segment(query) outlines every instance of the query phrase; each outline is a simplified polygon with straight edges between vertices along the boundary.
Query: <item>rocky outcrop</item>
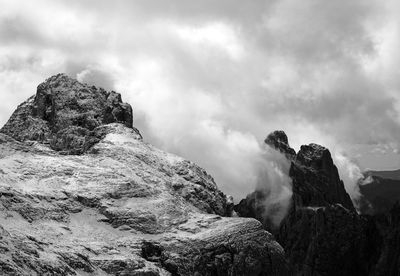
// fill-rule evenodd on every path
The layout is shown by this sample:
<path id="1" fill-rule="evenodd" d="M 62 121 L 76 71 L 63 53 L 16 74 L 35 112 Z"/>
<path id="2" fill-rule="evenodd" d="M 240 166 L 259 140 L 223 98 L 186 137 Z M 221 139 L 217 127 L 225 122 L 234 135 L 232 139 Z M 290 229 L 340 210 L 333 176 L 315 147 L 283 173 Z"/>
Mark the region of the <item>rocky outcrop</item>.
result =
<path id="1" fill-rule="evenodd" d="M 284 154 L 291 162 L 289 174 L 292 180 L 292 189 L 293 193 L 291 207 L 287 215 L 281 223 L 278 229 L 272 229 L 278 240 L 285 250 L 287 260 L 292 267 L 294 275 L 368 275 L 372 270 L 379 257 L 380 251 L 381 234 L 371 218 L 359 216 L 352 204 L 350 197 L 346 192 L 330 153 L 328 149 L 316 144 L 302 145 L 298 154 L 293 154 L 294 150 L 290 148 L 286 135 L 280 131 L 269 134 L 265 141 L 269 145 Z M 260 218 L 261 207 L 256 204 L 258 198 L 264 198 L 260 191 L 256 191 L 238 204 L 235 209 L 240 215 L 256 218 L 263 222 Z"/>
<path id="2" fill-rule="evenodd" d="M 160 150 L 144 142 L 136 129 L 132 127 L 130 119 L 120 114 L 129 114 L 130 109 L 119 100 L 110 100 L 112 94 L 93 87 L 89 87 L 58 74 L 39 86 L 37 95 L 18 108 L 0 134 L 0 275 L 287 275 L 289 271 L 282 248 L 256 219 L 224 217 L 231 213 L 232 203 L 217 187 L 212 177 L 194 163 Z M 72 135 L 74 129 L 82 130 L 76 136 Z M 89 89 L 79 97 L 80 89 Z M 91 138 L 90 147 L 83 146 Z M 67 143 L 57 144 L 65 138 Z"/>
<path id="3" fill-rule="evenodd" d="M 263 225 L 265 229 L 274 233 L 279 229 L 276 223 L 271 217 L 265 214 L 265 205 L 267 198 L 271 197 L 270 191 L 263 186 L 261 186 L 254 191 L 255 192 L 249 194 L 236 205 L 234 207 L 234 211 L 238 214 L 243 217 L 249 217 L 254 218 L 260 221 Z M 266 145 L 277 151 L 285 156 L 288 160 L 293 161 L 296 157 L 296 153 L 293 148 L 290 147 L 287 135 L 282 131 L 278 130 L 270 133 L 264 141 Z M 269 212 L 272 214 L 281 210 L 281 206 L 275 206 L 271 203 Z"/>
<path id="4" fill-rule="evenodd" d="M 268 198 L 267 191 L 263 190 L 257 190 L 249 194 L 236 205 L 234 207 L 234 211 L 242 217 L 254 218 L 262 222 L 263 226 L 270 231 L 275 230 L 271 224 L 267 216 L 264 215 L 265 211 L 265 200 Z"/>
<path id="5" fill-rule="evenodd" d="M 360 216 L 355 212 L 350 211 L 339 204 L 334 204 L 324 207 L 304 207 L 297 209 L 292 209 L 286 218 L 282 221 L 277 238 L 280 244 L 284 247 L 288 261 L 297 275 L 368 275 L 378 258 L 381 238 L 377 228 L 371 220 Z"/>
<path id="6" fill-rule="evenodd" d="M 362 196 L 360 200 L 360 212 L 364 214 L 368 214 L 373 215 L 389 213 L 395 203 L 400 200 L 400 180 L 390 176 L 386 176 L 384 172 L 380 175 L 378 171 L 375 176 L 372 172 L 368 172 L 364 174 L 364 178 L 359 180 L 359 184 L 360 192 Z"/>
<path id="7" fill-rule="evenodd" d="M 289 146 L 288 138 L 285 132 L 280 130 L 278 130 L 269 134 L 265 140 L 264 141 L 265 144 L 279 151 L 284 154 L 290 160 L 294 159 L 296 157 L 296 153 L 294 149 Z"/>
<path id="8" fill-rule="evenodd" d="M 379 244 L 376 237 L 380 235 L 375 226 L 366 219 L 361 217 L 356 213 L 351 200 L 344 187 L 343 181 L 339 177 L 338 171 L 332 160 L 329 150 L 317 144 L 309 144 L 301 147 L 291 167 L 289 175 L 292 179 L 293 187 L 292 207 L 288 215 L 281 224 L 277 238 L 281 245 L 285 248 L 287 257 L 297 274 L 308 275 L 367 275 L 378 255 L 378 248 Z"/>
<path id="9" fill-rule="evenodd" d="M 174 239 L 170 241 L 153 244 L 147 244 L 143 250 L 144 255 L 147 259 L 161 264 L 174 274 L 179 275 L 284 275 L 290 275 L 288 266 L 285 260 L 281 257 L 284 253 L 281 247 L 268 232 L 262 230 L 261 224 L 255 220 L 250 221 L 237 218 L 236 219 L 206 218 L 205 217 L 200 220 L 201 224 L 191 220 L 181 226 L 184 229 L 190 229 L 194 234 L 188 239 Z"/>
<path id="10" fill-rule="evenodd" d="M 2 133 L 10 136 L 19 141 L 23 141 L 32 140 L 44 143 L 49 143 L 52 149 L 69 154 L 79 154 L 83 153 L 102 138 L 101 133 L 97 131 L 97 127 L 110 123 L 118 122 L 123 124 L 129 128 L 133 128 L 132 109 L 130 105 L 122 102 L 121 95 L 113 91 L 109 92 L 103 89 L 81 83 L 63 74 L 59 74 L 51 77 L 37 87 L 36 95 L 30 98 L 18 107 L 4 127 L 0 131 Z M 140 135 L 138 131 L 136 135 Z"/>
<path id="11" fill-rule="evenodd" d="M 369 215 L 364 216 L 374 223 L 379 233 L 376 237 L 380 238 L 379 257 L 374 266 L 371 270 L 370 275 L 400 275 L 400 211 L 399 196 L 400 192 L 399 185 L 399 170 L 395 171 L 369 171 L 364 173 L 365 178 L 360 180 L 360 191 L 362 195 L 360 203 L 360 213 Z"/>
<path id="12" fill-rule="evenodd" d="M 296 207 L 307 206 L 315 207 L 326 206 L 333 204 L 340 204 L 348 210 L 355 211 L 354 207 L 351 200 L 344 187 L 343 181 L 340 179 L 337 168 L 334 164 L 328 149 L 316 144 L 302 145 L 290 169 L 289 175 L 292 179 L 293 187 L 293 202 Z"/>
<path id="13" fill-rule="evenodd" d="M 379 254 L 379 258 L 375 266 L 370 274 L 382 276 L 387 275 L 400 275 L 400 204 L 396 203 L 389 212 L 382 214 L 375 215 L 373 218 L 374 223 L 376 224 L 380 232 L 382 238 L 381 245 L 381 249 Z"/>

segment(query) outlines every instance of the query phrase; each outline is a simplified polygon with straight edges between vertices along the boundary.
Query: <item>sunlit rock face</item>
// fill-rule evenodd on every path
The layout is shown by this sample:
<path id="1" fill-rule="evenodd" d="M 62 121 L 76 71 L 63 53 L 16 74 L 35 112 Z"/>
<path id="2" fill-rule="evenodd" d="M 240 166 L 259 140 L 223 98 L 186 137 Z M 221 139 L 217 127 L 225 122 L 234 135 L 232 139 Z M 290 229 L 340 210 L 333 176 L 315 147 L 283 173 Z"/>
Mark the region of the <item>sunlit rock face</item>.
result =
<path id="1" fill-rule="evenodd" d="M 196 164 L 160 150 L 144 142 L 140 134 L 132 125 L 132 115 L 130 106 L 122 102 L 118 94 L 82 84 L 64 75 L 55 75 L 39 86 L 37 94 L 19 107 L 0 132 L 0 275 L 290 275 L 283 249 L 256 219 L 228 217 L 232 209 L 232 203 L 218 188 L 212 177 Z"/>

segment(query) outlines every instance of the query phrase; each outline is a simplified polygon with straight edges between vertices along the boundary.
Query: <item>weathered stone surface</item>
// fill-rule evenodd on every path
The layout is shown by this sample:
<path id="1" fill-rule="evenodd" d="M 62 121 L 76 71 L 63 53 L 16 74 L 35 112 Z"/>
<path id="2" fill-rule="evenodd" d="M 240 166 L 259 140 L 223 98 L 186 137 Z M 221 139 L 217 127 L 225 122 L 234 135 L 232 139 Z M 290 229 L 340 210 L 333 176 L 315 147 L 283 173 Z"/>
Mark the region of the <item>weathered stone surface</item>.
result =
<path id="1" fill-rule="evenodd" d="M 85 127 L 73 124 L 75 103 L 72 94 L 64 99 L 71 100 L 73 108 L 55 98 L 56 106 L 42 101 L 28 103 L 28 119 L 32 122 L 40 119 L 43 124 L 27 124 L 38 134 L 32 135 L 10 131 L 14 122 L 17 129 L 22 121 L 14 114 L 0 135 L 0 249 L 0 275 L 285 275 L 289 272 L 282 248 L 257 220 L 252 219 L 223 217 L 232 212 L 232 200 L 227 198 L 217 187 L 212 177 L 196 165 L 179 157 L 159 150 L 143 141 L 138 131 L 115 115 L 113 119 L 88 115 L 89 120 L 83 119 Z M 62 87 L 64 92 L 81 85 L 64 86 L 56 81 L 64 76 L 57 76 L 47 85 L 39 88 L 44 91 L 49 87 Z M 58 134 L 67 139 L 61 151 L 56 145 Z M 63 133 L 65 129 L 79 138 L 68 140 Z M 52 106 L 64 110 L 61 115 L 53 111 Z M 52 124 L 56 119 L 60 127 L 53 131 Z M 91 147 L 81 148 L 89 139 Z M 33 115 L 29 112 L 34 109 L 41 110 Z M 64 155 L 65 151 L 81 155 Z M 20 107 L 16 113 L 21 114 L 24 109 Z M 84 143 L 77 140 L 85 136 Z M 119 122 L 106 124 L 114 119 Z M 97 105 L 91 101 L 90 108 Z"/>
<path id="2" fill-rule="evenodd" d="M 285 154 L 288 159 L 292 161 L 289 175 L 292 179 L 293 196 L 290 210 L 278 229 L 273 229 L 279 243 L 283 246 L 288 261 L 295 275 L 367 275 L 371 273 L 380 255 L 381 232 L 371 218 L 359 216 L 356 212 L 340 178 L 337 169 L 332 160 L 329 150 L 319 145 L 313 144 L 302 146 L 299 152 L 294 156 L 290 152 L 286 135 L 278 130 L 268 137 L 279 137 L 266 139 L 266 143 Z M 265 195 L 260 191 L 255 191 L 235 206 L 235 210 L 241 215 L 259 219 L 265 227 L 269 227 L 262 215 L 263 211 L 262 205 L 256 203 L 265 200 Z"/>
<path id="3" fill-rule="evenodd" d="M 296 274 L 301 275 L 368 275 L 376 262 L 379 254 L 380 238 L 379 233 L 375 225 L 369 219 L 361 217 L 355 212 L 349 210 L 338 204 L 334 204 L 323 207 L 309 207 L 293 208 L 287 217 L 282 222 L 277 238 L 279 242 L 285 249 L 286 255 Z"/>
<path id="4" fill-rule="evenodd" d="M 0 275 L 73 275 L 75 271 L 64 262 L 58 259 L 57 255 L 45 251 L 45 244 L 39 242 L 34 238 L 28 235 L 20 235 L 14 234 L 12 235 L 0 225 Z"/>
<path id="5" fill-rule="evenodd" d="M 380 233 L 380 248 L 379 257 L 376 263 L 371 270 L 370 275 L 377 275 L 381 276 L 388 275 L 400 275 L 400 204 L 396 203 L 391 209 L 391 210 L 383 214 L 379 214 L 372 217 L 366 216 L 371 219 L 377 227 Z"/>
<path id="6" fill-rule="evenodd" d="M 301 146 L 299 153 L 297 155 L 289 145 L 287 135 L 282 131 L 274 131 L 265 139 L 265 143 L 284 154 L 291 162 L 291 166 L 289 172 L 292 182 L 293 195 L 292 197 L 293 207 L 304 207 L 311 206 L 320 207 L 338 203 L 350 210 L 355 211 L 353 205 L 349 196 L 345 190 L 344 185 L 339 176 L 338 171 L 332 160 L 329 150 L 319 145 L 313 144 Z M 268 191 L 264 190 L 258 190 L 250 194 L 237 205 L 234 210 L 242 216 L 255 218 L 263 222 L 263 225 L 272 231 L 274 227 L 263 214 L 264 210 L 265 201 L 268 196 Z"/>
<path id="7" fill-rule="evenodd" d="M 327 206 L 331 204 L 340 204 L 349 210 L 355 211 L 354 207 L 351 200 L 344 187 L 343 181 L 340 179 L 337 168 L 334 164 L 328 149 L 316 144 L 311 144 L 309 145 L 303 145 L 297 155 L 290 169 L 289 175 L 292 179 L 293 191 L 293 201 L 296 206 Z"/>
<path id="8" fill-rule="evenodd" d="M 290 275 L 290 270 L 285 260 L 281 257 L 284 253 L 281 247 L 268 232 L 262 230 L 261 224 L 255 220 L 232 218 L 218 218 L 200 220 L 201 224 L 198 223 L 198 217 L 196 223 L 198 228 L 203 228 L 204 230 L 193 228 L 191 229 L 196 233 L 188 239 L 178 239 L 161 243 L 159 249 L 159 262 L 170 271 L 179 275 L 250 275 Z M 193 224 L 194 221 L 189 220 L 183 227 Z"/>
<path id="9" fill-rule="evenodd" d="M 0 132 L 8 135 L 19 141 L 33 140 L 45 143 L 49 143 L 52 149 L 70 154 L 80 154 L 84 152 L 94 144 L 98 139 L 96 128 L 102 125 L 115 122 L 121 123 L 132 129 L 132 109 L 130 105 L 122 102 L 121 95 L 113 91 L 108 92 L 103 89 L 81 83 L 63 74 L 59 74 L 51 77 L 37 87 L 37 91 L 36 95 L 30 98 L 18 107 L 4 127 L 0 131 Z"/>

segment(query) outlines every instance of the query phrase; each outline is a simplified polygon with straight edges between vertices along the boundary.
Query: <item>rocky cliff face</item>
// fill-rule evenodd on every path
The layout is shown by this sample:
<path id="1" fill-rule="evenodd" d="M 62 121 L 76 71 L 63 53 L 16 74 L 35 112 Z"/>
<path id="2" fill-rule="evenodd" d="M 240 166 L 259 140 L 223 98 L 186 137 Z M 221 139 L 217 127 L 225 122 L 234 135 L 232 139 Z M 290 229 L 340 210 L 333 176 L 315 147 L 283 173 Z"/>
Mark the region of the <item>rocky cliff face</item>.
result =
<path id="1" fill-rule="evenodd" d="M 17 109 L 6 124 L 0 131 L 1 132 L 19 141 L 33 140 L 43 143 L 48 143 L 52 149 L 69 154 L 80 154 L 84 152 L 93 145 L 99 141 L 102 137 L 97 128 L 105 124 L 117 122 L 122 124 L 129 128 L 133 128 L 132 115 L 132 109 L 130 105 L 122 102 L 121 95 L 113 91 L 109 92 L 103 89 L 81 83 L 63 74 L 59 74 L 49 78 L 38 86 L 36 95 L 30 98 L 21 105 Z"/>
<path id="2" fill-rule="evenodd" d="M 293 201 L 295 206 L 298 207 L 307 206 L 314 207 L 328 206 L 332 204 L 340 204 L 347 209 L 351 211 L 355 211 L 354 207 L 350 198 L 345 190 L 343 182 L 340 178 L 337 169 L 332 160 L 329 150 L 317 144 L 302 145 L 297 155 L 295 160 L 292 164 L 289 174 L 293 181 Z"/>
<path id="3" fill-rule="evenodd" d="M 296 156 L 296 153 L 294 149 L 290 147 L 288 140 L 288 138 L 285 132 L 281 130 L 280 130 L 270 133 L 264 141 L 264 143 L 277 150 L 284 154 L 289 160 L 293 160 Z"/>
<path id="4" fill-rule="evenodd" d="M 141 135 L 132 125 L 132 111 L 129 105 L 123 103 L 119 94 L 83 84 L 64 75 L 55 75 L 39 86 L 36 95 L 18 107 L 0 133 L 0 275 L 287 275 L 289 271 L 282 248 L 256 219 L 227 217 L 232 207 L 226 197 L 217 187 L 212 177 L 194 163 L 157 149 L 143 141 Z"/>
<path id="5" fill-rule="evenodd" d="M 297 274 L 310 275 L 367 275 L 370 269 L 370 264 L 374 262 L 377 255 L 377 244 L 373 237 L 377 235 L 377 231 L 368 221 L 357 214 L 340 178 L 336 167 L 333 162 L 329 150 L 317 144 L 302 145 L 291 167 L 289 174 L 293 182 L 293 205 L 288 215 L 283 221 L 277 234 L 278 240 L 287 252 L 287 257 Z"/>
<path id="6" fill-rule="evenodd" d="M 382 238 L 381 242 L 379 258 L 375 266 L 370 274 L 373 275 L 378 275 L 382 276 L 387 275 L 400 275 L 400 204 L 397 203 L 392 206 L 391 210 L 387 212 L 382 214 L 376 215 L 372 218 L 374 222 L 378 228 Z"/>
<path id="7" fill-rule="evenodd" d="M 368 275 L 374 268 L 380 254 L 381 234 L 372 218 L 361 216 L 357 214 L 339 176 L 338 171 L 332 160 L 329 150 L 317 144 L 304 145 L 296 155 L 290 147 L 286 135 L 280 131 L 269 134 L 265 141 L 269 145 L 284 154 L 292 162 L 289 175 L 292 179 L 292 186 L 293 192 L 291 209 L 286 217 L 281 223 L 278 229 L 273 229 L 278 241 L 285 248 L 286 257 L 292 267 L 294 275 Z M 260 191 L 256 191 L 234 208 L 240 215 L 259 218 L 256 200 L 251 201 L 247 200 L 262 197 Z M 273 140 L 269 137 L 279 137 Z M 245 208 L 246 212 L 240 211 Z"/>

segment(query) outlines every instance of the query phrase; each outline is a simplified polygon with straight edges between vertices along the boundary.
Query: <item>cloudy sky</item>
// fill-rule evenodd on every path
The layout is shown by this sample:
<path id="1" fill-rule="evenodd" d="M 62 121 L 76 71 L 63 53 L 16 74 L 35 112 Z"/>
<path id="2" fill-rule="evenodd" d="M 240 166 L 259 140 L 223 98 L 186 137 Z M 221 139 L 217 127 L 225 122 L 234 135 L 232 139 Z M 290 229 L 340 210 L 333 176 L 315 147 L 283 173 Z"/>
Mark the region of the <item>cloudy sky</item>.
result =
<path id="1" fill-rule="evenodd" d="M 191 1 L 187 0 L 144 0 L 30 1 L 0 0 L 0 125 L 4 124 L 17 105 L 36 92 L 37 85 L 53 74 L 64 72 L 82 81 L 118 91 L 134 108 L 134 121 L 147 141 L 161 148 L 193 160 L 208 170 L 225 192 L 235 194 L 237 187 L 253 187 L 257 181 L 254 177 L 254 158 L 259 154 L 261 142 L 268 133 L 276 129 L 285 130 L 293 147 L 298 150 L 301 144 L 318 143 L 329 147 L 345 181 L 349 181 L 364 168 L 385 169 L 400 168 L 399 148 L 400 126 L 400 6 L 398 1 L 344 0 L 272 0 L 268 1 L 218 0 Z"/>

